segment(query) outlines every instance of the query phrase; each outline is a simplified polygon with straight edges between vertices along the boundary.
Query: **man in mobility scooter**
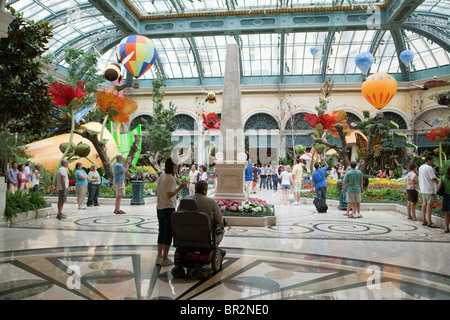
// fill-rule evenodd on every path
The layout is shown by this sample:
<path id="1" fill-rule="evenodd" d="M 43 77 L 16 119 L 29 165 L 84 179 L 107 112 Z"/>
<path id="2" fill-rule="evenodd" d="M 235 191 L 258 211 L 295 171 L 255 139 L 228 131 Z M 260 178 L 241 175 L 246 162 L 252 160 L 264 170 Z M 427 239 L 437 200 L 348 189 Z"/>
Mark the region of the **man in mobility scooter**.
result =
<path id="1" fill-rule="evenodd" d="M 195 279 L 201 276 L 206 276 L 218 271 L 222 268 L 222 262 L 226 252 L 218 247 L 224 236 L 224 229 L 226 225 L 220 208 L 214 199 L 207 197 L 208 185 L 206 181 L 202 180 L 195 184 L 195 194 L 188 196 L 181 200 L 176 212 L 172 213 L 171 220 L 174 240 L 173 244 L 176 249 L 175 253 L 174 266 L 171 272 L 174 277 L 181 277 L 185 276 L 185 272 L 184 268 L 187 268 L 187 273 L 190 278 Z M 212 270 L 202 270 L 202 266 L 211 264 Z"/>

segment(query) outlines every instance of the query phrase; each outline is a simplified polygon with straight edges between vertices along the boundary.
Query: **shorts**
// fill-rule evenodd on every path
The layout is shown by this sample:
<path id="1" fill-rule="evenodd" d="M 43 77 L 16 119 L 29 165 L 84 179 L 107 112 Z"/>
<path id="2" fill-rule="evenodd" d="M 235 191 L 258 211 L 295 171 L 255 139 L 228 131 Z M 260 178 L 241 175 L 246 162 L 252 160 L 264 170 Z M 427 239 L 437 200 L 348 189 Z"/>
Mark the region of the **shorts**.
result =
<path id="1" fill-rule="evenodd" d="M 422 197 L 423 203 L 432 204 L 436 202 L 436 194 L 428 194 L 422 193 Z"/>
<path id="2" fill-rule="evenodd" d="M 418 194 L 417 190 L 411 189 L 413 190 L 407 190 L 407 200 L 410 202 L 417 203 L 418 201 Z"/>
<path id="3" fill-rule="evenodd" d="M 116 194 L 116 197 L 124 197 L 125 195 L 125 183 L 113 183 Z"/>
<path id="4" fill-rule="evenodd" d="M 291 185 L 284 185 L 282 184 L 280 188 L 281 190 L 285 189 L 289 189 L 287 190 L 291 189 Z"/>
<path id="5" fill-rule="evenodd" d="M 348 193 L 347 191 L 347 203 L 360 203 L 361 201 L 361 193 Z"/>
<path id="6" fill-rule="evenodd" d="M 299 193 L 301 192 L 301 183 L 299 184 L 294 184 L 294 192 Z"/>
<path id="7" fill-rule="evenodd" d="M 67 202 L 67 189 L 63 189 L 65 190 L 58 190 L 58 201 L 59 203 L 63 203 Z"/>

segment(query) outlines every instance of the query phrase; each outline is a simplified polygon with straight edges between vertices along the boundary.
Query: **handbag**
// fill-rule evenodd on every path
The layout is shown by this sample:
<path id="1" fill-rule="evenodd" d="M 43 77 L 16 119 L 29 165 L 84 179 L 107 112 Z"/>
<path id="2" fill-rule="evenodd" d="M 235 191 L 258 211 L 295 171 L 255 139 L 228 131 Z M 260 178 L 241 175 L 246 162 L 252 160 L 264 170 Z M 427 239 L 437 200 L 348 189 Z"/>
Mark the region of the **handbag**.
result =
<path id="1" fill-rule="evenodd" d="M 437 195 L 441 196 L 442 198 L 444 195 L 445 189 L 445 185 L 443 181 L 441 181 L 441 183 L 440 187 L 437 191 Z"/>
<path id="2" fill-rule="evenodd" d="M 29 181 L 30 182 L 26 182 L 25 185 L 25 189 L 32 189 L 34 188 L 34 184 L 33 183 Z"/>

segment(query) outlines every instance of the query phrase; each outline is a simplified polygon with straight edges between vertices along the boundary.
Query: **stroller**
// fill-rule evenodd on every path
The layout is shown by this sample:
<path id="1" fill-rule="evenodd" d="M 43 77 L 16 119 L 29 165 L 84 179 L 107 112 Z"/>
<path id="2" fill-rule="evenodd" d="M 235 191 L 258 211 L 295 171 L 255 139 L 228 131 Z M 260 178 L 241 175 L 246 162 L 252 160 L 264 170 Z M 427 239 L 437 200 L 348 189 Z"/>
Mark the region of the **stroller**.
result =
<path id="1" fill-rule="evenodd" d="M 185 268 L 186 268 L 188 277 L 192 279 L 196 279 L 202 276 L 204 277 L 221 270 L 223 261 L 224 251 L 220 249 L 216 243 L 222 236 L 226 222 L 213 226 L 209 216 L 205 213 L 196 211 L 197 206 L 195 199 L 189 198 L 185 198 L 180 201 L 177 211 L 173 212 L 171 218 L 172 228 L 174 240 L 173 244 L 176 249 L 174 257 L 174 266 L 171 271 L 172 275 L 176 278 L 186 276 Z M 213 269 L 205 270 L 203 267 L 210 264 Z"/>

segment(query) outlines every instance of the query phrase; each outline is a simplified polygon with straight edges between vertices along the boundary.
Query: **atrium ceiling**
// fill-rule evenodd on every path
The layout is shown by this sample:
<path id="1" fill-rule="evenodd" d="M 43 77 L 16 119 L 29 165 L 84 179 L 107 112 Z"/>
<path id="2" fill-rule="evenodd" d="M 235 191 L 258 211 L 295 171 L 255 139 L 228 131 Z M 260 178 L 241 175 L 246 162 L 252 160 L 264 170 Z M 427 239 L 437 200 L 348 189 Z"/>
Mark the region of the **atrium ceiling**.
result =
<path id="1" fill-rule="evenodd" d="M 144 84 L 154 78 L 158 72 L 165 76 L 167 86 L 208 86 L 223 84 L 226 46 L 229 41 L 236 41 L 239 45 L 242 84 L 271 84 L 324 83 L 330 76 L 335 83 L 362 82 L 364 77 L 355 64 L 356 54 L 370 51 L 376 59 L 369 73 L 383 72 L 390 73 L 399 81 L 415 81 L 428 78 L 450 75 L 450 0 L 197 0 L 10 0 L 6 2 L 33 21 L 48 20 L 54 27 L 54 35 L 48 46 L 54 62 L 62 71 L 66 65 L 63 59 L 64 48 L 71 47 L 97 51 L 102 54 L 99 64 L 99 73 L 111 62 L 116 62 L 116 55 L 119 43 L 129 35 L 140 34 L 152 40 L 158 52 L 158 57 L 153 67 L 140 78 Z M 415 53 L 414 61 L 408 68 L 399 59 L 400 52 L 408 49 Z M 315 57 L 309 50 L 313 47 L 319 48 Z"/>

